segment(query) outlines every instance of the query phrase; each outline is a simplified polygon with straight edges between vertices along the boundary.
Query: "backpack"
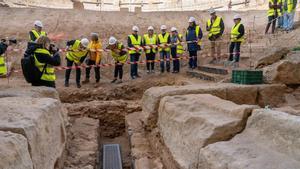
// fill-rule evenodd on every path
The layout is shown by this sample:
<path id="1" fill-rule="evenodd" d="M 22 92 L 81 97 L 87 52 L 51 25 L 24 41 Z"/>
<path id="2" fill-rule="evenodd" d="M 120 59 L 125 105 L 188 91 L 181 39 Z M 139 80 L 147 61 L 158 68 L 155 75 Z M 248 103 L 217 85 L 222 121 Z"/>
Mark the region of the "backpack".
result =
<path id="1" fill-rule="evenodd" d="M 24 58 L 21 59 L 21 63 L 23 74 L 23 75 L 28 83 L 34 83 L 40 81 L 41 77 L 43 74 L 47 66 L 47 64 L 44 65 L 42 72 L 35 66 L 35 62 L 34 53 L 35 49 L 39 48 L 38 47 L 36 44 L 32 43 L 28 43 L 28 47 L 24 55 Z"/>

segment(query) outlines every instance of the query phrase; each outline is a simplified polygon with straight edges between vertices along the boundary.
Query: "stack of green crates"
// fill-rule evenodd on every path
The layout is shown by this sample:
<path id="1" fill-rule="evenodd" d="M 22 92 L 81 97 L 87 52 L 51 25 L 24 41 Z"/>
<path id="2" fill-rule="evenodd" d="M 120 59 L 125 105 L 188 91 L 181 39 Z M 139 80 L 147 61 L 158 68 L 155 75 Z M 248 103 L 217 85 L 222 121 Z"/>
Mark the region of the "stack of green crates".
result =
<path id="1" fill-rule="evenodd" d="M 232 73 L 232 83 L 243 84 L 262 84 L 263 82 L 263 71 L 261 70 L 233 70 Z"/>

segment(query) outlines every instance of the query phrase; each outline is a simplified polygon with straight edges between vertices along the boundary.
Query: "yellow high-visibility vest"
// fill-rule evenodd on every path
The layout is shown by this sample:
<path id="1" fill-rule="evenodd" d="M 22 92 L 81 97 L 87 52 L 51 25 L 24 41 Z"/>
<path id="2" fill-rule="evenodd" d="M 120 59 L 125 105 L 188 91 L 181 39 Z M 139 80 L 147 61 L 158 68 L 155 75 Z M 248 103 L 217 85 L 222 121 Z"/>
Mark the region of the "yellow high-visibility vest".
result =
<path id="1" fill-rule="evenodd" d="M 217 16 L 213 23 L 211 23 L 211 19 L 208 19 L 207 24 L 208 27 L 212 27 L 211 28 L 209 32 L 208 36 L 211 37 L 214 35 L 216 35 L 220 33 L 221 33 L 221 17 L 219 17 Z"/>
<path id="2" fill-rule="evenodd" d="M 137 40 L 134 35 L 129 35 L 129 37 L 133 46 L 137 47 L 141 47 L 142 43 L 142 39 L 140 35 L 139 34 Z M 129 50 L 129 54 L 133 54 L 137 53 L 138 52 L 136 50 Z M 142 53 L 142 51 L 139 51 L 138 53 Z"/>
<path id="3" fill-rule="evenodd" d="M 5 61 L 4 56 L 1 56 L 0 54 L 0 75 L 6 75 L 7 73 L 7 69 Z"/>
<path id="4" fill-rule="evenodd" d="M 165 36 L 164 36 L 161 34 L 158 35 L 158 40 L 159 38 L 160 44 L 164 45 L 162 44 L 167 44 L 168 42 L 168 41 L 170 34 L 169 33 L 165 33 Z M 167 47 L 164 49 L 160 47 L 159 46 L 159 51 L 163 51 L 163 50 L 167 52 L 171 51 L 170 50 L 170 47 Z"/>
<path id="5" fill-rule="evenodd" d="M 48 81 L 55 81 L 56 79 L 55 70 L 53 66 L 49 64 L 48 63 L 41 77 L 41 80 Z M 43 63 L 39 62 L 37 58 L 36 59 L 36 54 L 45 54 L 51 56 L 50 52 L 48 50 L 39 48 L 37 49 L 36 49 L 34 53 L 35 65 L 41 72 L 43 71 L 45 64 L 46 63 Z"/>
<path id="6" fill-rule="evenodd" d="M 144 36 L 144 40 L 146 45 L 156 45 L 157 43 L 157 35 L 155 34 L 153 34 L 151 38 L 149 35 L 150 34 L 145 34 Z M 156 53 L 157 52 L 156 48 L 152 48 L 152 49 L 145 49 L 147 50 L 144 52 L 148 53 L 152 52 L 150 51 L 152 50 L 153 53 Z"/>
<path id="7" fill-rule="evenodd" d="M 176 50 L 177 50 L 177 54 L 183 54 L 184 53 L 184 49 L 182 44 L 178 44 Z M 178 37 L 182 40 L 183 37 L 182 34 L 178 34 Z M 180 43 L 179 39 L 177 39 L 177 43 Z"/>
<path id="8" fill-rule="evenodd" d="M 113 58 L 116 62 L 124 63 L 126 62 L 128 57 L 127 54 L 122 55 L 122 56 L 118 53 L 113 50 L 111 50 L 111 54 Z M 117 48 L 118 50 L 122 50 L 122 48 L 123 44 L 121 43 L 117 43 Z"/>
<path id="9" fill-rule="evenodd" d="M 237 35 L 238 37 L 240 35 L 239 30 L 238 32 L 240 25 L 241 27 L 241 23 L 237 23 L 239 24 L 233 26 L 231 30 L 231 42 L 243 42 L 244 40 L 244 36 L 240 37 L 242 38 L 237 39 Z"/>
<path id="10" fill-rule="evenodd" d="M 79 63 L 81 58 L 87 55 L 88 51 L 89 50 L 84 49 L 86 50 L 79 50 L 81 41 L 80 40 L 76 40 L 74 44 L 71 46 L 72 47 L 68 49 L 71 50 L 67 52 L 66 56 L 68 60 L 73 61 L 76 63 Z"/>
<path id="11" fill-rule="evenodd" d="M 42 31 L 40 33 L 33 29 L 31 32 L 33 33 L 36 39 L 36 40 L 41 36 L 47 36 L 46 32 Z M 32 37 L 29 36 L 30 41 L 33 42 L 34 42 L 34 40 L 30 38 Z"/>

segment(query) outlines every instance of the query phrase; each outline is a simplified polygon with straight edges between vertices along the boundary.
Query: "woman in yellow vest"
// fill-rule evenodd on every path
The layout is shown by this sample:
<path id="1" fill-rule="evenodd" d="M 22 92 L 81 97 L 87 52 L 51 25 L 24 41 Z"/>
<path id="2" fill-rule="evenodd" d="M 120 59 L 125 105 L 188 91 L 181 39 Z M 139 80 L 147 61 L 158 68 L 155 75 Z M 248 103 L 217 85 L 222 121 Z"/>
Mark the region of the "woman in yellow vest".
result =
<path id="1" fill-rule="evenodd" d="M 231 41 L 229 49 L 230 56 L 229 59 L 230 64 L 233 64 L 234 67 L 238 67 L 239 66 L 240 54 L 240 48 L 241 44 L 244 40 L 245 29 L 243 24 L 241 24 L 241 16 L 239 15 L 235 15 L 234 17 L 234 21 L 235 25 L 232 27 L 231 32 Z"/>
<path id="2" fill-rule="evenodd" d="M 180 34 L 178 34 L 177 29 L 176 27 L 172 27 L 171 30 L 171 53 L 173 60 L 173 69 L 172 73 L 179 73 L 180 69 L 180 61 L 178 56 L 179 54 L 177 53 L 181 53 L 183 50 L 183 46 L 181 44 L 177 44 L 181 42 L 182 42 L 182 35 Z"/>
<path id="3" fill-rule="evenodd" d="M 8 47 L 9 46 L 13 44 L 15 44 L 18 42 L 14 39 L 10 39 L 8 42 L 6 39 L 1 39 L 0 44 L 0 76 L 3 77 L 7 76 L 7 69 L 6 62 L 5 53 Z"/>
<path id="4" fill-rule="evenodd" d="M 161 45 L 166 45 L 162 47 L 158 47 L 160 55 L 160 63 L 161 73 L 164 73 L 165 69 L 165 62 L 166 64 L 166 68 L 167 72 L 170 72 L 170 47 L 168 46 L 171 42 L 170 35 L 167 31 L 167 29 L 166 25 L 162 25 L 161 28 L 161 34 L 158 35 L 158 44 Z"/>
<path id="5" fill-rule="evenodd" d="M 110 82 L 113 83 L 122 83 L 123 73 L 123 66 L 126 62 L 128 57 L 127 54 L 127 52 L 123 49 L 125 49 L 124 45 L 120 42 L 119 43 L 115 37 L 110 37 L 109 42 L 109 46 L 105 49 L 107 49 L 111 50 L 111 54 L 115 62 L 115 64 L 114 79 Z M 119 81 L 118 79 L 119 76 Z"/>
<path id="6" fill-rule="evenodd" d="M 153 47 L 145 50 L 146 56 L 146 61 L 147 73 L 152 73 L 156 72 L 154 70 L 155 62 L 154 62 L 157 51 L 157 47 Z M 157 36 L 158 35 L 154 34 L 154 28 L 151 26 L 149 26 L 148 29 L 148 34 L 145 34 L 143 38 L 143 46 L 156 45 L 157 45 Z"/>
<path id="7" fill-rule="evenodd" d="M 278 16 L 278 13 L 280 9 L 281 5 L 281 0 L 269 0 L 269 4 L 268 17 L 268 22 L 265 30 L 265 34 L 267 34 L 272 23 L 272 27 L 271 31 L 273 35 L 274 34 L 276 25 L 276 21 Z"/>
<path id="8" fill-rule="evenodd" d="M 140 77 L 138 73 L 138 63 L 135 63 L 138 62 L 140 57 L 140 56 L 142 53 L 142 49 L 138 50 L 140 51 L 133 50 L 129 50 L 130 58 L 130 62 L 134 62 L 134 63 L 131 63 L 131 70 L 130 74 L 132 79 L 135 79 Z M 139 34 L 138 36 L 139 28 L 137 26 L 133 26 L 132 31 L 133 31 L 131 35 L 128 36 L 128 47 L 131 47 L 129 48 L 135 47 L 140 48 L 142 45 L 142 38 Z"/>
<path id="9" fill-rule="evenodd" d="M 32 29 L 29 33 L 29 38 L 30 42 L 36 42 L 39 37 L 42 36 L 47 36 L 46 32 L 41 30 L 43 29 L 43 23 L 41 21 L 37 20 L 34 23 L 34 29 Z"/>
<path id="10" fill-rule="evenodd" d="M 42 73 L 42 75 L 39 81 L 35 82 L 32 83 L 32 86 L 44 86 L 51 87 L 55 88 L 55 82 L 56 78 L 54 66 L 59 66 L 61 62 L 59 52 L 58 54 L 58 49 L 56 48 L 52 45 L 50 45 L 50 40 L 49 38 L 45 36 L 41 36 L 37 41 L 38 46 L 39 46 L 34 52 L 35 65 Z"/>
<path id="11" fill-rule="evenodd" d="M 99 65 L 101 61 L 101 57 L 102 53 L 100 50 L 102 50 L 102 45 L 99 39 L 99 35 L 96 33 L 92 33 L 91 36 L 91 42 L 90 42 L 88 47 L 89 51 L 89 58 L 87 61 L 87 65 L 90 66 L 94 65 L 96 67 L 94 67 L 96 83 L 99 83 L 100 79 L 100 69 Z M 84 83 L 89 83 L 90 73 L 91 67 L 87 67 L 86 70 L 86 77 L 85 81 L 82 82 Z"/>
<path id="12" fill-rule="evenodd" d="M 80 40 L 72 40 L 67 42 L 67 51 L 68 51 L 66 55 L 67 65 L 68 68 L 69 66 L 69 69 L 66 70 L 65 79 L 65 87 L 69 87 L 69 80 L 71 72 L 71 68 L 73 65 L 74 62 L 75 64 L 75 66 L 80 66 L 84 61 L 88 53 L 88 50 L 89 40 L 85 38 L 84 38 Z M 81 88 L 80 80 L 81 74 L 81 68 L 77 67 L 76 70 L 76 80 L 77 88 Z"/>
<path id="13" fill-rule="evenodd" d="M 225 27 L 224 28 L 224 23 L 222 18 L 216 15 L 216 11 L 214 9 L 210 9 L 209 11 L 211 18 L 207 20 L 206 30 L 209 32 L 208 37 L 208 38 L 211 42 L 211 55 L 212 59 L 210 62 L 210 64 L 219 63 L 221 58 L 221 47 L 222 37 Z M 218 56 L 215 56 L 215 52 L 216 54 Z"/>

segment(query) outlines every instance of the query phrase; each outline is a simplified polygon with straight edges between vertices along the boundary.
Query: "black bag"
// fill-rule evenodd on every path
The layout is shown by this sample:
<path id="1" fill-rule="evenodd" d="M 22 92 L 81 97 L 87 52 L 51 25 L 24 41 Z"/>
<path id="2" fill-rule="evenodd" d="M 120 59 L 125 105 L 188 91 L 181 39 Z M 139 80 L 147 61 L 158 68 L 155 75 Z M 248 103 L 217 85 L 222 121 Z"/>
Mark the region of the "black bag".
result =
<path id="1" fill-rule="evenodd" d="M 34 83 L 40 81 L 41 77 L 43 74 L 47 66 L 47 64 L 44 65 L 42 72 L 35 66 L 34 52 L 33 48 L 38 47 L 36 46 L 32 48 L 31 48 L 30 52 L 26 51 L 24 55 L 24 58 L 21 59 L 21 63 L 23 74 L 23 75 L 28 83 Z"/>

